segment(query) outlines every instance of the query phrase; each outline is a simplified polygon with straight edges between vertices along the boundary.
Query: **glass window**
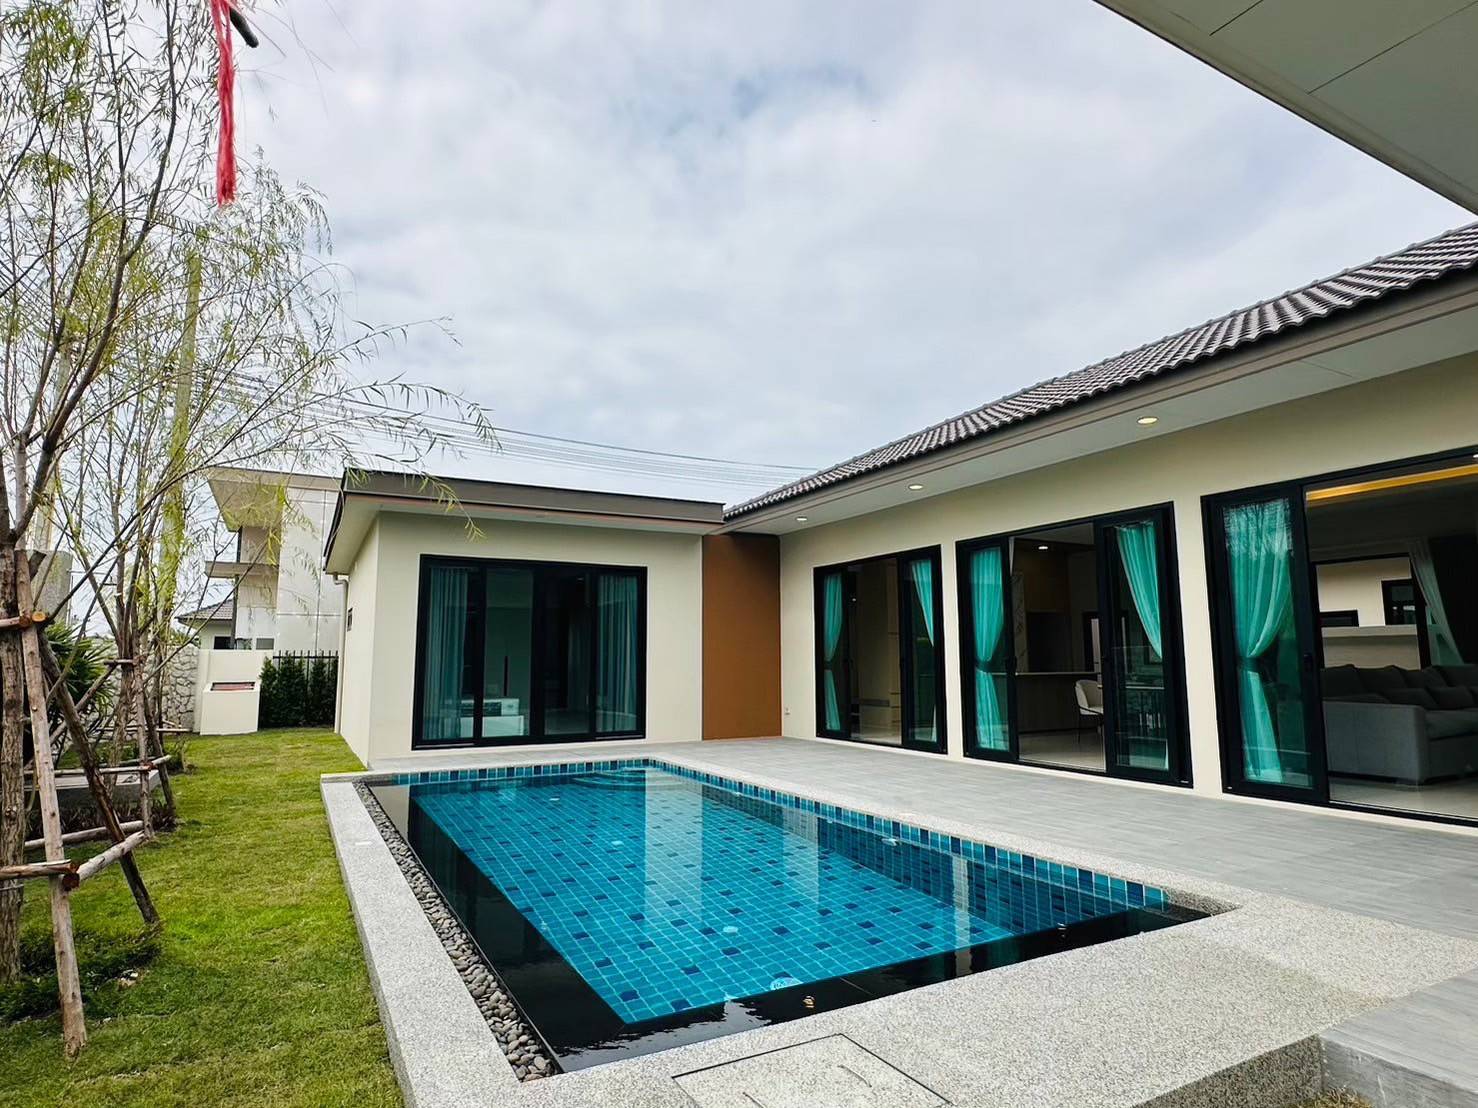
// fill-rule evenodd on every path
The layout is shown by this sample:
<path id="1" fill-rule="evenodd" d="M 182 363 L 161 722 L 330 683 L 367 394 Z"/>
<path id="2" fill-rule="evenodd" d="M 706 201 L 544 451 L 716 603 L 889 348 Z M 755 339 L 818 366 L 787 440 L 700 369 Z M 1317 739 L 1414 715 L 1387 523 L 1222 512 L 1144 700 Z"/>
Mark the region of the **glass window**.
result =
<path id="1" fill-rule="evenodd" d="M 1170 770 L 1171 703 L 1164 656 L 1161 535 L 1154 517 L 1105 526 L 1105 552 L 1109 563 L 1109 644 L 1113 664 L 1105 670 L 1114 683 L 1114 761 L 1117 766 L 1162 771 Z"/>
<path id="2" fill-rule="evenodd" d="M 1279 498 L 1231 505 L 1222 509 L 1236 675 L 1235 684 L 1243 775 L 1247 782 L 1309 789 L 1313 783 L 1301 671 L 1301 650 L 1294 614 L 1293 583 L 1295 556 L 1289 499 Z"/>
<path id="3" fill-rule="evenodd" d="M 517 742 L 531 738 L 572 739 L 641 734 L 644 724 L 644 663 L 645 573 L 641 570 L 529 562 L 428 560 L 423 564 L 417 686 L 419 699 L 417 744 Z"/>
<path id="4" fill-rule="evenodd" d="M 969 712 L 965 727 L 967 742 L 974 750 L 1003 753 L 1009 750 L 1010 646 L 1006 556 L 1003 544 L 995 543 L 968 551 L 964 557 L 961 585 L 965 598 L 964 622 L 967 626 L 965 652 L 970 660 L 964 693 Z"/>
<path id="5" fill-rule="evenodd" d="M 937 693 L 938 676 L 937 661 L 937 639 L 941 629 L 936 626 L 936 583 L 933 560 L 927 557 L 904 560 L 904 629 L 905 671 L 910 695 L 905 699 L 904 741 L 934 745 L 939 735 Z"/>
<path id="6" fill-rule="evenodd" d="M 485 590 L 485 628 L 483 660 L 482 738 L 528 736 L 531 730 L 533 613 L 533 574 L 530 569 L 494 567 L 487 570 Z"/>
<path id="7" fill-rule="evenodd" d="M 637 728 L 641 668 L 637 577 L 629 572 L 602 571 L 597 576 L 597 640 L 596 729 L 599 734 L 618 734 L 635 732 Z"/>
<path id="8" fill-rule="evenodd" d="M 425 626 L 420 739 L 429 742 L 473 740 L 476 690 L 471 662 L 476 647 L 475 622 L 469 617 L 473 571 L 465 566 L 432 564 L 429 570 L 425 592 Z"/>
<path id="9" fill-rule="evenodd" d="M 818 657 L 821 677 L 818 710 L 819 732 L 828 735 L 848 735 L 850 731 L 847 720 L 848 708 L 851 700 L 845 662 L 845 651 L 847 603 L 844 570 L 836 569 L 821 574 L 818 579 Z"/>

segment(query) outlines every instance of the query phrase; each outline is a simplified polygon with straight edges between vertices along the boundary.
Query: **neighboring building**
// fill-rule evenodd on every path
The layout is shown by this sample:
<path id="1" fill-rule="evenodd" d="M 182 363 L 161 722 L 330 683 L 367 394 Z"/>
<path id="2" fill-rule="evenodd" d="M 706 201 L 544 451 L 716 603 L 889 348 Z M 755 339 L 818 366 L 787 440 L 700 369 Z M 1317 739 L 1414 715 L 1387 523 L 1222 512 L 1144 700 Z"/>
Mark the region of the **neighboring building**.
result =
<path id="1" fill-rule="evenodd" d="M 232 649 L 234 635 L 234 601 L 230 598 L 190 611 L 182 613 L 176 617 L 178 622 L 189 630 L 196 643 L 203 649 Z"/>
<path id="2" fill-rule="evenodd" d="M 206 566 L 209 578 L 232 580 L 231 641 L 236 648 L 311 653 L 334 652 L 338 649 L 343 611 L 343 587 L 321 569 L 321 554 L 338 492 L 338 481 L 317 476 L 221 467 L 206 475 L 225 527 L 237 536 L 234 558 L 213 560 Z"/>
<path id="3" fill-rule="evenodd" d="M 1478 225 L 1473 225 L 1006 397 L 719 513 L 717 505 L 450 481 L 461 507 L 451 512 L 407 477 L 379 474 L 342 486 L 326 564 L 349 579 L 339 726 L 367 764 L 424 751 L 613 738 L 672 740 L 771 734 L 892 745 L 947 758 L 978 758 L 1185 788 L 1478 822 Z"/>
<path id="4" fill-rule="evenodd" d="M 195 729 L 204 734 L 251 732 L 257 729 L 260 675 L 264 660 L 276 653 L 337 654 L 342 633 L 344 586 L 322 570 L 321 553 L 336 499 L 338 482 L 311 475 L 221 467 L 210 470 L 207 478 L 225 528 L 237 536 L 234 557 L 208 562 L 207 577 L 232 581 L 232 597 L 176 618 L 198 631 L 200 648 L 194 697 Z"/>

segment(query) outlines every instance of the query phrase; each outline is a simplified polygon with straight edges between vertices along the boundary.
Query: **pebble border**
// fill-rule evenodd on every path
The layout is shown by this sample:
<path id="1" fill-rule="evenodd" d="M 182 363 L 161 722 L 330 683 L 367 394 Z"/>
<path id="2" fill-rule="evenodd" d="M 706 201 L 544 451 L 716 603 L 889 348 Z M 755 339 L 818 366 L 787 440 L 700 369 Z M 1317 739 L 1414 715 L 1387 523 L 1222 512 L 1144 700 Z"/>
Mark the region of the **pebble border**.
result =
<path id="1" fill-rule="evenodd" d="M 546 1052 L 531 1028 L 522 1018 L 503 985 L 445 901 L 407 843 L 363 781 L 355 783 L 354 788 L 448 954 L 519 1081 L 528 1083 L 560 1072 L 559 1067 Z"/>

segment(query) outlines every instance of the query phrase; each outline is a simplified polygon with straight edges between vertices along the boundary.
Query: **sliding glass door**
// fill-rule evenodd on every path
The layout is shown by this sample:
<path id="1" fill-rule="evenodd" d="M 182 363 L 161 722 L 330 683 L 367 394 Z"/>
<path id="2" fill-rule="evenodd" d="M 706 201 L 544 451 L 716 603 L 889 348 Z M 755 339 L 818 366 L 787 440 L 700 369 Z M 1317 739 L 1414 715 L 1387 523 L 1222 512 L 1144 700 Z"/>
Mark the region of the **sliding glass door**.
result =
<path id="1" fill-rule="evenodd" d="M 839 738 L 850 737 L 850 681 L 847 654 L 850 600 L 849 575 L 843 567 L 817 571 L 815 588 L 817 667 L 817 729 L 820 736 Z"/>
<path id="2" fill-rule="evenodd" d="M 869 558 L 855 563 L 817 568 L 814 579 L 816 734 L 823 736 L 936 752 L 945 750 L 945 715 L 940 558 L 938 547 Z"/>
<path id="3" fill-rule="evenodd" d="M 1013 661 L 1008 546 L 1006 539 L 991 539 L 961 547 L 957 553 L 957 577 L 961 594 L 962 703 L 966 752 L 983 757 L 1014 761 L 1018 754 L 1011 718 Z"/>
<path id="4" fill-rule="evenodd" d="M 1057 524 L 957 544 L 961 638 L 961 683 L 967 756 L 1171 783 L 1188 783 L 1181 633 L 1170 508 L 1158 507 Z"/>
<path id="5" fill-rule="evenodd" d="M 1301 491 L 1291 486 L 1211 498 L 1207 502 L 1208 547 L 1211 559 L 1213 613 L 1218 650 L 1218 702 L 1222 725 L 1224 777 L 1231 791 L 1282 798 L 1323 799 L 1327 791 L 1320 726 L 1317 661 Z"/>
<path id="6" fill-rule="evenodd" d="M 937 553 L 900 557 L 900 608 L 899 617 L 902 676 L 902 740 L 904 746 L 930 750 L 940 748 L 943 730 L 942 709 L 941 623 L 937 620 L 938 598 Z"/>
<path id="7" fill-rule="evenodd" d="M 1182 779 L 1181 708 L 1178 679 L 1180 659 L 1180 620 L 1165 617 L 1176 610 L 1167 514 L 1162 510 L 1098 521 L 1098 556 L 1103 567 L 1101 636 L 1105 635 L 1103 669 L 1104 712 L 1111 725 L 1106 728 L 1106 754 L 1109 770 L 1127 776 Z"/>
<path id="8" fill-rule="evenodd" d="M 414 748 L 638 736 L 644 729 L 645 570 L 631 568 L 427 557 L 422 562 L 418 632 Z"/>

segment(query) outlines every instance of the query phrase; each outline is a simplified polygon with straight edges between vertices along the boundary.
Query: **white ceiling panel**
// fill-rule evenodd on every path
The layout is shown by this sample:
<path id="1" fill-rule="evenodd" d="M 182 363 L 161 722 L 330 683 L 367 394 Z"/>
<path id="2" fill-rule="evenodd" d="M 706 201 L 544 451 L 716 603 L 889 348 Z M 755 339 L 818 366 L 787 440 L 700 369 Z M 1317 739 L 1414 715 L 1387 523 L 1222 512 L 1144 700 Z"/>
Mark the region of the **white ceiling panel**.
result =
<path id="1" fill-rule="evenodd" d="M 1387 135 L 1402 148 L 1459 180 L 1478 183 L 1478 7 L 1478 3 L 1440 22 L 1323 87 L 1315 98 L 1352 118 L 1375 133 Z"/>
<path id="2" fill-rule="evenodd" d="M 1469 0 L 1261 0 L 1215 33 L 1216 42 L 1238 50 L 1280 74 L 1305 91 L 1312 91 L 1471 4 Z"/>
<path id="3" fill-rule="evenodd" d="M 1257 0 L 1168 0 L 1161 7 L 1179 16 L 1204 31 L 1211 32 L 1223 26 L 1254 5 Z"/>

